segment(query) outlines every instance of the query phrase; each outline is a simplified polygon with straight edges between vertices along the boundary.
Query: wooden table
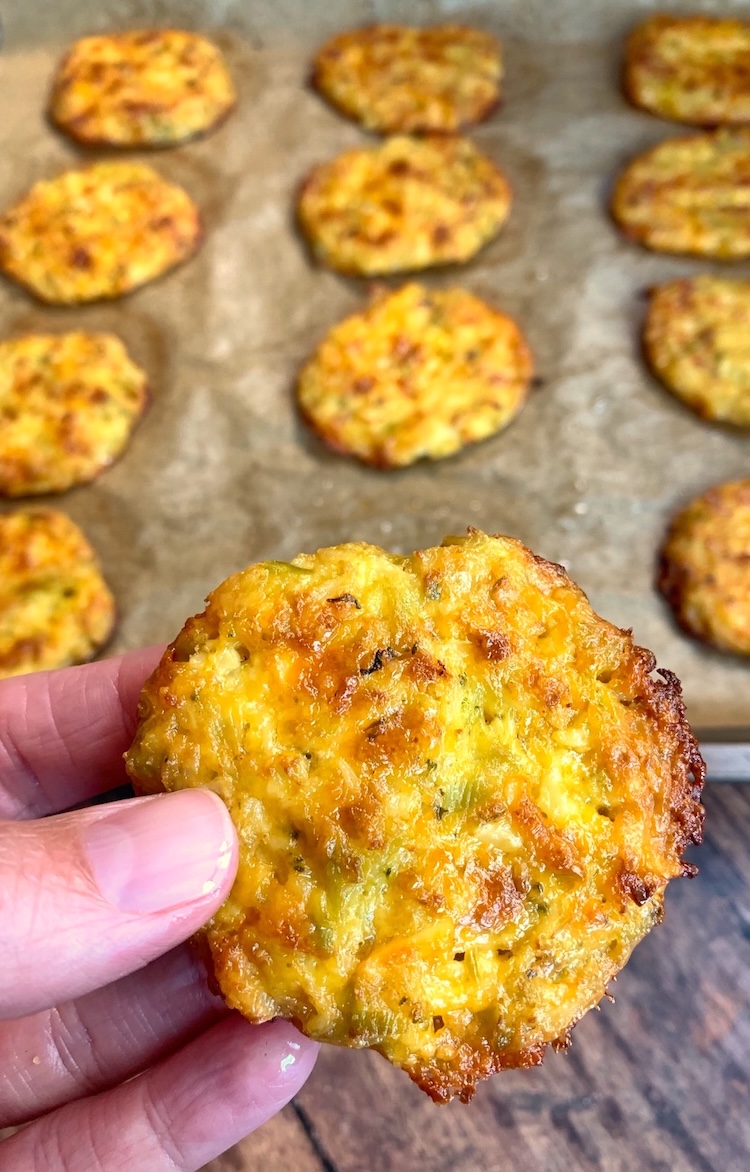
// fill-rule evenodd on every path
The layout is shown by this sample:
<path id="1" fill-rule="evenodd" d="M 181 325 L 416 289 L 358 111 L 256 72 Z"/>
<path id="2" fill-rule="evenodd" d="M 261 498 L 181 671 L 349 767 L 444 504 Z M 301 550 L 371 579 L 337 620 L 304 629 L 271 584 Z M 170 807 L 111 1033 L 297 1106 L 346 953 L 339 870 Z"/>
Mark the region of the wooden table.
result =
<path id="1" fill-rule="evenodd" d="M 692 856 L 702 869 L 698 878 L 669 886 L 666 921 L 639 947 L 615 987 L 616 1002 L 589 1014 L 574 1031 L 574 1043 L 567 1055 L 550 1055 L 542 1069 L 504 1074 L 481 1086 L 471 1105 L 434 1106 L 408 1079 L 378 1056 L 325 1047 L 314 1074 L 293 1104 L 259 1131 L 209 1166 L 211 1172 L 568 1172 L 750 1172 L 750 786 L 708 787 L 706 844 Z"/>

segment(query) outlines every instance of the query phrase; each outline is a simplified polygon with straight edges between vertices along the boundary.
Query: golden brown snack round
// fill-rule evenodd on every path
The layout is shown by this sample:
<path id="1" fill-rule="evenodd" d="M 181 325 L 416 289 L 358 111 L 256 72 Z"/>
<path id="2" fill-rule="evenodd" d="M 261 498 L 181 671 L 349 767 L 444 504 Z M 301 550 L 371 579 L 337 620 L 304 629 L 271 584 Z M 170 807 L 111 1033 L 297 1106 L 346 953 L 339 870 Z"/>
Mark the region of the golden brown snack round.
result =
<path id="1" fill-rule="evenodd" d="M 28 335 L 0 343 L 0 494 L 11 497 L 64 491 L 74 485 L 89 482 L 122 453 L 147 403 L 146 374 L 130 360 L 122 343 L 114 335 L 76 332 L 60 335 Z"/>
<path id="2" fill-rule="evenodd" d="M 700 841 L 702 762 L 684 716 L 678 681 L 668 672 L 655 677 L 653 656 L 598 616 L 562 569 L 536 557 L 515 539 L 471 533 L 403 558 L 362 543 L 337 546 L 284 563 L 259 564 L 231 577 L 210 595 L 205 613 L 190 619 L 145 687 L 127 767 L 137 789 L 147 792 L 205 785 L 223 797 L 239 830 L 240 865 L 233 892 L 205 929 L 217 979 L 226 1001 L 255 1022 L 283 1015 L 316 1039 L 381 1052 L 438 1101 L 470 1097 L 478 1081 L 501 1069 L 541 1063 L 547 1044 L 567 1045 L 569 1028 L 599 1000 L 635 945 L 660 918 L 668 879 L 695 870 L 680 860 L 686 843 Z"/>
<path id="3" fill-rule="evenodd" d="M 166 181 L 146 164 L 118 161 L 97 163 L 82 169 L 67 170 L 53 179 L 36 183 L 25 197 L 0 215 L 0 269 L 44 301 L 55 304 L 73 304 L 117 297 L 159 277 L 194 253 L 201 235 L 198 208 L 183 189 Z"/>
<path id="4" fill-rule="evenodd" d="M 473 28 L 450 24 L 421 28 L 392 24 L 377 24 L 336 35 L 317 52 L 312 79 L 317 89 L 341 111 L 361 123 L 366 129 L 388 133 L 454 132 L 488 117 L 499 103 L 502 74 L 501 46 L 493 36 Z"/>
<path id="5" fill-rule="evenodd" d="M 750 25 L 746 21 L 702 15 L 680 16 L 656 14 L 637 26 L 628 38 L 624 79 L 626 94 L 634 104 L 656 115 L 686 123 L 711 126 L 750 122 Z"/>
<path id="6" fill-rule="evenodd" d="M 626 236 L 653 250 L 674 253 L 685 253 L 731 260 L 750 256 L 750 129 L 723 130 L 666 140 L 632 160 L 619 177 L 612 197 L 612 214 Z"/>
<path id="7" fill-rule="evenodd" d="M 303 417 L 330 447 L 384 469 L 403 466 L 425 457 L 432 459 L 445 457 L 506 427 L 522 408 L 532 373 L 531 355 L 516 322 L 464 290 L 431 291 L 414 282 L 376 300 L 369 308 L 350 317 L 331 330 L 301 372 L 296 394 Z"/>
<path id="8" fill-rule="evenodd" d="M 750 656 L 750 478 L 717 485 L 694 500 L 674 517 L 662 550 L 658 584 L 684 630 L 695 637 L 722 650 Z"/>
<path id="9" fill-rule="evenodd" d="M 733 280 L 706 275 L 669 282 L 652 289 L 644 332 L 645 351 L 652 369 L 669 390 L 705 419 L 745 427 L 750 426 L 750 281 Z"/>
<path id="10" fill-rule="evenodd" d="M 212 129 L 234 106 L 236 99 L 233 83 L 221 52 L 213 42 L 198 33 L 172 29 L 143 29 L 119 33 L 85 37 L 75 42 L 60 65 L 54 79 L 50 102 L 50 117 L 57 126 L 78 141 L 89 145 L 140 146 L 167 146 L 184 141 Z"/>
<path id="11" fill-rule="evenodd" d="M 66 515 L 54 510 L 24 510 L 0 515 L 0 678 L 61 667 L 90 660 L 110 636 L 115 620 L 114 599 L 103 577 L 95 554 L 82 532 Z"/>
<path id="12" fill-rule="evenodd" d="M 421 139 L 397 136 L 376 147 L 347 151 L 331 162 L 315 167 L 303 185 L 298 206 L 299 223 L 317 259 L 343 273 L 374 275 L 421 269 L 436 265 L 468 260 L 496 235 L 509 215 L 511 196 L 509 185 L 500 171 L 466 139 L 450 136 L 431 136 Z"/>

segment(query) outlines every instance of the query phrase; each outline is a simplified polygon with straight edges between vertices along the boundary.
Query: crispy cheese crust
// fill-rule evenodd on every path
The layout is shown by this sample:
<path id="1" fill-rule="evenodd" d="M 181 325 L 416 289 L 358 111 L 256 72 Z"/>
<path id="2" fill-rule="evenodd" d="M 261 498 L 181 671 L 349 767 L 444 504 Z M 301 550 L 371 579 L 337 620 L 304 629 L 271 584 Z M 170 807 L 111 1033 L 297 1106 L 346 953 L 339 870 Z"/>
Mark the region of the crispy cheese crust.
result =
<path id="1" fill-rule="evenodd" d="M 317 89 L 345 114 L 360 122 L 366 129 L 388 133 L 453 132 L 484 119 L 498 106 L 502 73 L 501 45 L 489 34 L 457 24 L 420 28 L 390 24 L 377 24 L 336 35 L 320 49 L 314 61 L 313 82 Z"/>
<path id="2" fill-rule="evenodd" d="M 414 282 L 378 300 L 364 312 L 353 315 L 331 330 L 301 373 L 297 389 L 299 406 L 308 423 L 332 448 L 382 468 L 405 466 L 423 457 L 439 459 L 502 429 L 518 414 L 526 398 L 532 370 L 531 356 L 519 328 L 512 320 L 462 289 L 432 292 Z"/>
<path id="3" fill-rule="evenodd" d="M 662 550 L 658 584 L 684 630 L 695 637 L 720 649 L 750 656 L 750 478 L 716 486 L 694 500 L 674 518 Z"/>
<path id="4" fill-rule="evenodd" d="M 750 282 L 706 276 L 668 282 L 652 290 L 644 332 L 645 351 L 652 368 L 667 388 L 705 419 L 745 427 L 750 426 Z"/>
<path id="5" fill-rule="evenodd" d="M 95 554 L 82 532 L 67 516 L 54 510 L 13 512 L 0 516 L 0 679 L 88 661 L 111 635 L 115 617 L 114 599 L 103 577 Z"/>
<path id="6" fill-rule="evenodd" d="M 709 126 L 750 122 L 750 24 L 744 21 L 699 15 L 680 17 L 664 14 L 656 14 L 636 27 L 630 35 L 627 45 L 625 71 L 625 88 L 627 95 L 634 104 L 656 115 L 686 123 Z"/>
<path id="7" fill-rule="evenodd" d="M 194 253 L 201 233 L 197 207 L 183 189 L 166 181 L 147 164 L 115 161 L 97 163 L 85 168 L 69 170 L 52 179 L 36 183 L 25 197 L 0 215 L 0 269 L 44 301 L 56 304 L 71 304 L 114 298 L 159 277 Z"/>
<path id="8" fill-rule="evenodd" d="M 499 170 L 466 139 L 449 136 L 430 136 L 423 139 L 396 136 L 376 147 L 348 151 L 329 163 L 315 167 L 303 185 L 298 206 L 299 223 L 317 259 L 343 273 L 374 275 L 421 269 L 435 265 L 468 260 L 497 233 L 509 215 L 511 197 L 509 185 Z"/>
<path id="9" fill-rule="evenodd" d="M 57 126 L 81 143 L 120 146 L 166 146 L 185 141 L 212 128 L 225 117 L 237 101 L 232 80 L 219 48 L 208 39 L 194 32 L 170 29 L 145 29 L 78 39 L 63 60 L 54 79 L 50 102 L 50 117 Z"/>
<path id="10" fill-rule="evenodd" d="M 62 335 L 30 335 L 0 343 L 0 494 L 11 497 L 64 491 L 74 485 L 88 482 L 122 453 L 147 402 L 146 374 L 130 360 L 121 341 L 112 335 L 76 332 Z"/>
<path id="11" fill-rule="evenodd" d="M 670 139 L 635 158 L 620 175 L 612 198 L 612 214 L 626 236 L 656 251 L 701 255 L 728 260 L 750 256 L 750 129 L 723 130 Z"/>
<path id="12" fill-rule="evenodd" d="M 366 544 L 343 545 L 238 572 L 210 595 L 205 612 L 189 620 L 144 688 L 127 770 L 143 792 L 207 785 L 224 799 L 238 827 L 241 860 L 233 891 L 205 929 L 218 982 L 228 1003 L 254 1021 L 286 1016 L 315 1039 L 381 1051 L 438 1101 L 471 1097 L 477 1081 L 501 1069 L 539 1064 L 547 1044 L 566 1045 L 570 1027 L 599 1000 L 635 945 L 660 918 L 667 881 L 693 869 L 680 861 L 686 843 L 700 841 L 702 762 L 684 716 L 678 681 L 669 673 L 653 677 L 654 659 L 625 633 L 599 618 L 563 570 L 536 557 L 516 540 L 475 532 L 403 558 Z"/>

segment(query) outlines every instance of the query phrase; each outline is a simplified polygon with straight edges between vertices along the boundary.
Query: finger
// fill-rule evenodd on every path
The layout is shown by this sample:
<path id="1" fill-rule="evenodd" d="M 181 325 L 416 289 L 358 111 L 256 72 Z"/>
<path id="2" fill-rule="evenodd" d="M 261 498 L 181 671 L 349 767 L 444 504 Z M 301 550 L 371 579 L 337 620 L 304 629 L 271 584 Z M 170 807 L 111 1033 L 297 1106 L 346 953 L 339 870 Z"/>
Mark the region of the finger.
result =
<path id="1" fill-rule="evenodd" d="M 186 939 L 217 909 L 228 893 L 237 867 L 237 839 L 224 803 L 207 790 L 196 789 L 115 803 L 32 823 L 0 824 L 0 924 L 4 925 L 0 971 L 0 1018 L 21 1017 L 75 998 L 133 972 Z"/>
<path id="2" fill-rule="evenodd" d="M 299 1035 L 289 1023 L 278 1021 L 254 1027 L 235 1014 L 213 1027 L 165 1062 L 115 1090 L 65 1106 L 21 1131 L 0 1146 L 0 1172 L 54 1168 L 60 1172 L 89 1172 L 130 1168 L 146 1169 L 150 1172 L 193 1172 L 266 1121 L 297 1093 L 312 1069 L 318 1046 Z"/>
<path id="3" fill-rule="evenodd" d="M 126 779 L 122 756 L 129 745 L 135 728 L 137 700 L 144 681 L 157 665 L 164 646 L 158 646 L 91 664 L 50 672 L 42 672 L 0 681 L 0 820 L 38 817 L 64 810 L 112 787 Z"/>
<path id="4" fill-rule="evenodd" d="M 189 945 L 183 945 L 139 971 L 73 1002 L 34 1016 L 0 1024 L 0 1128 L 21 1124 L 68 1102 L 112 1087 L 153 1065 L 183 1045 L 228 1011 L 221 999 L 209 990 L 204 966 Z"/>

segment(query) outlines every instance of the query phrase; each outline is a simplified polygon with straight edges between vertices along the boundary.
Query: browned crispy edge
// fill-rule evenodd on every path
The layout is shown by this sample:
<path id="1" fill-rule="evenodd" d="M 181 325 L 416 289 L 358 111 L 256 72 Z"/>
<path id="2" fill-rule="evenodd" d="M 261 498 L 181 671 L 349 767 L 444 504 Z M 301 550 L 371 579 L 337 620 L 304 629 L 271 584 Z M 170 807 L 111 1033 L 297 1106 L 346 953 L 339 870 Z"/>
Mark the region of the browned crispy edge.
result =
<path id="1" fill-rule="evenodd" d="M 473 447 L 477 444 L 487 442 L 508 429 L 519 416 L 528 398 L 532 379 L 528 379 L 522 400 L 515 414 L 506 424 L 492 433 L 480 439 L 467 441 L 457 450 L 449 456 L 433 458 L 426 455 L 418 457 L 406 463 L 399 463 L 388 460 L 380 447 L 369 457 L 354 452 L 339 441 L 326 428 L 322 426 L 302 407 L 296 394 L 295 398 L 298 414 L 301 420 L 329 450 L 339 455 L 353 459 L 367 467 L 382 471 L 395 471 L 404 470 L 424 460 L 432 464 L 459 456 L 465 449 Z"/>
<path id="2" fill-rule="evenodd" d="M 700 795 L 705 781 L 706 767 L 700 752 L 698 742 L 687 720 L 680 679 L 671 670 L 658 667 L 654 654 L 632 641 L 632 629 L 619 628 L 598 616 L 600 622 L 605 622 L 616 632 L 628 639 L 630 646 L 630 667 L 639 687 L 639 696 L 632 702 L 642 707 L 660 728 L 664 726 L 674 734 L 679 752 L 677 768 L 673 774 L 669 808 L 676 826 L 675 851 L 680 858 L 689 845 L 699 845 L 703 838 L 704 811 L 700 803 Z M 564 567 L 532 553 L 535 563 L 553 578 L 573 587 L 588 603 L 588 596 L 571 578 Z M 691 877 L 698 872 L 692 864 L 682 862 L 682 873 Z"/>
<path id="3" fill-rule="evenodd" d="M 669 527 L 658 555 L 655 586 L 669 606 L 673 617 L 679 628 L 692 638 L 706 645 L 713 646 L 711 640 L 703 633 L 693 628 L 685 614 L 684 603 L 689 581 L 689 575 L 684 565 L 668 555 L 667 549 L 674 527 L 676 517 Z"/>
<path id="4" fill-rule="evenodd" d="M 371 278 L 371 274 L 361 272 L 358 268 L 351 266 L 343 266 L 331 259 L 318 253 L 313 232 L 309 229 L 301 212 L 302 197 L 313 183 L 317 172 L 324 163 L 318 163 L 313 165 L 297 184 L 294 202 L 294 221 L 306 249 L 309 258 L 313 265 L 330 269 L 343 275 L 348 276 Z"/>
<path id="5" fill-rule="evenodd" d="M 705 780 L 706 768 L 696 739 L 687 721 L 680 680 L 673 672 L 657 667 L 654 654 L 632 642 L 632 631 L 620 632 L 631 639 L 631 667 L 640 685 L 641 694 L 637 700 L 657 724 L 672 732 L 679 751 L 667 802 L 676 855 L 681 859 L 681 876 L 691 878 L 698 874 L 698 867 L 680 857 L 690 844 L 698 845 L 703 841 L 704 809 L 699 799 Z M 537 1066 L 543 1063 L 549 1044 L 555 1051 L 570 1047 L 572 1030 L 577 1022 L 573 1022 L 559 1038 L 519 1051 L 501 1054 L 488 1051 L 478 1057 L 468 1052 L 460 1067 L 461 1079 L 438 1069 L 407 1070 L 408 1075 L 436 1102 L 443 1103 L 457 1096 L 463 1103 L 471 1100 L 479 1081 L 503 1070 Z M 532 554 L 539 567 L 547 570 L 551 576 L 571 582 L 565 568 Z M 662 922 L 663 907 L 660 899 L 654 924 Z M 636 892 L 627 892 L 637 903 L 643 902 Z"/>
<path id="6" fill-rule="evenodd" d="M 664 14 L 655 14 L 638 22 L 631 30 L 626 40 L 624 58 L 622 68 L 622 86 L 625 97 L 634 107 L 649 114 L 669 120 L 666 115 L 661 114 L 651 106 L 642 101 L 636 79 L 636 70 L 649 58 L 652 41 L 648 27 L 654 15 L 666 15 Z"/>
<path id="7" fill-rule="evenodd" d="M 622 235 L 628 240 L 639 244 L 645 248 L 649 248 L 644 242 L 646 229 L 626 221 L 622 211 L 623 192 L 629 180 L 629 173 L 633 165 L 638 161 L 649 159 L 662 144 L 658 143 L 653 146 L 628 158 L 617 172 L 608 203 L 608 209 L 612 220 Z M 693 138 L 697 136 L 684 136 Z"/>
<path id="8" fill-rule="evenodd" d="M 747 663 L 747 658 L 744 654 L 712 639 L 709 633 L 698 629 L 689 621 L 685 607 L 685 601 L 690 583 L 690 574 L 686 566 L 668 553 L 668 547 L 688 504 L 673 515 L 658 554 L 655 586 L 669 606 L 674 620 L 678 627 L 692 639 L 707 647 L 721 652 L 725 655 L 733 655 Z M 692 500 L 707 498 L 722 485 L 717 485 Z"/>
<path id="9" fill-rule="evenodd" d="M 352 452 L 347 446 L 336 439 L 334 435 L 316 421 L 310 413 L 305 410 L 295 393 L 295 401 L 299 418 L 328 450 L 338 455 L 352 459 L 367 467 L 382 471 L 396 471 L 407 468 L 411 464 L 398 464 L 387 460 L 380 450 L 375 452 L 369 457 Z"/>
<path id="10" fill-rule="evenodd" d="M 732 426 L 717 420 L 710 416 L 701 406 L 690 404 L 674 390 L 658 367 L 656 360 L 656 350 L 651 341 L 649 333 L 654 298 L 662 286 L 658 285 L 646 290 L 647 306 L 646 313 L 640 333 L 640 352 L 646 366 L 653 377 L 668 394 L 672 402 L 676 402 L 695 416 L 706 422 L 720 426 Z M 682 287 L 692 287 L 695 278 L 688 277 L 678 279 L 664 284 L 678 284 Z"/>

